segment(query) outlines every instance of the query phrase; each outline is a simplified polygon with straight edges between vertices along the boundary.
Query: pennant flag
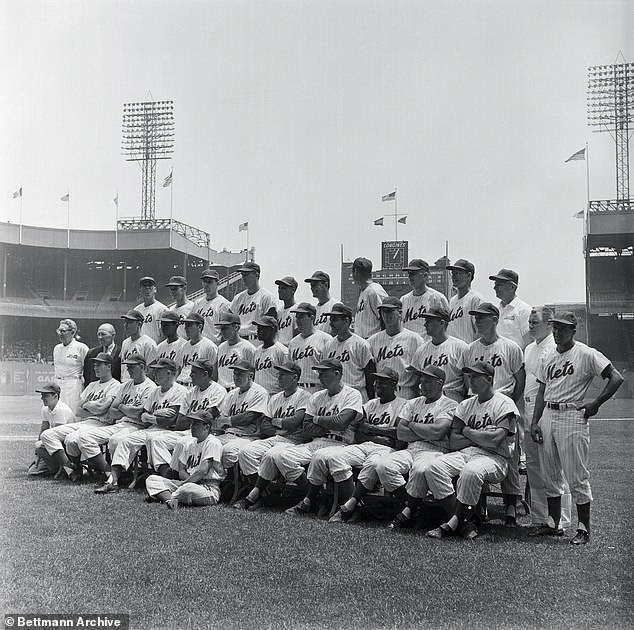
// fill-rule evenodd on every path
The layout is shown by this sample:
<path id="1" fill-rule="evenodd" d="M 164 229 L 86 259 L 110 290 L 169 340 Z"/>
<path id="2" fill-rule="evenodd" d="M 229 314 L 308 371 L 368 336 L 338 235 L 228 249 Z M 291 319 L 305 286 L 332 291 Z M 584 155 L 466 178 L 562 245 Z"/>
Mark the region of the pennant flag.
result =
<path id="1" fill-rule="evenodd" d="M 22 187 L 20 187 L 17 191 L 13 193 L 13 198 L 21 198 L 22 196 Z"/>
<path id="2" fill-rule="evenodd" d="M 584 211 L 582 210 L 573 215 L 574 218 L 583 218 L 584 216 Z"/>
<path id="3" fill-rule="evenodd" d="M 240 224 L 238 228 L 239 230 L 239 232 L 246 231 L 248 230 L 248 220 L 247 222 Z"/>
<path id="4" fill-rule="evenodd" d="M 374 221 L 374 225 L 379 226 L 383 226 L 384 222 L 384 218 L 382 217 Z"/>
<path id="5" fill-rule="evenodd" d="M 119 205 L 118 192 L 113 200 L 114 203 L 117 208 L 119 207 Z"/>
<path id="6" fill-rule="evenodd" d="M 584 148 L 575 153 L 566 160 L 565 163 L 572 161 L 585 161 L 585 157 L 586 149 Z"/>
<path id="7" fill-rule="evenodd" d="M 69 200 L 69 193 L 68 193 L 61 197 L 61 201 L 68 202 Z"/>
<path id="8" fill-rule="evenodd" d="M 406 224 L 406 221 L 407 217 L 405 216 L 398 219 L 398 223 Z"/>
<path id="9" fill-rule="evenodd" d="M 165 178 L 163 185 L 164 188 L 168 187 L 172 185 L 172 181 L 173 171 Z"/>
<path id="10" fill-rule="evenodd" d="M 391 201 L 396 199 L 396 191 L 394 191 L 382 197 L 382 202 Z"/>

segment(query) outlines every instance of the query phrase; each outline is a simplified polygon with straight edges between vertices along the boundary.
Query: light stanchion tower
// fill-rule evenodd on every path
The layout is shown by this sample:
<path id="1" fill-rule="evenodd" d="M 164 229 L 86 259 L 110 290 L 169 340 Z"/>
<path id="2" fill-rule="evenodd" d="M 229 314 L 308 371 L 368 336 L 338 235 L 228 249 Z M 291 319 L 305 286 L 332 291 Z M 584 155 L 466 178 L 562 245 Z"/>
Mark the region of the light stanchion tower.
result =
<path id="1" fill-rule="evenodd" d="M 155 203 L 156 161 L 162 159 L 171 159 L 174 143 L 174 130 L 173 101 L 147 101 L 145 102 L 124 104 L 122 130 L 123 135 L 122 146 L 122 154 L 126 160 L 139 162 L 142 170 L 142 185 L 141 220 L 155 220 Z"/>

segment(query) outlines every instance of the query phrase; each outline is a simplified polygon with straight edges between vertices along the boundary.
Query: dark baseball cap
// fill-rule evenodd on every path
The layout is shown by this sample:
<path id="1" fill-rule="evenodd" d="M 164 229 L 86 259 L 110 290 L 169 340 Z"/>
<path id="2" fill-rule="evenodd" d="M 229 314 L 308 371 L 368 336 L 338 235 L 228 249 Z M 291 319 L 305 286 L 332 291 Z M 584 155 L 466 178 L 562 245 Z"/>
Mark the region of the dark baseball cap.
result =
<path id="1" fill-rule="evenodd" d="M 340 360 L 333 358 L 325 358 L 318 364 L 312 367 L 313 370 L 318 371 L 323 371 L 333 369 L 342 372 L 343 370 L 342 364 Z"/>
<path id="2" fill-rule="evenodd" d="M 291 312 L 298 313 L 305 313 L 310 314 L 314 316 L 316 315 L 316 308 L 314 305 L 307 302 L 302 302 L 296 306 Z"/>
<path id="3" fill-rule="evenodd" d="M 426 312 L 419 315 L 424 318 L 431 318 L 440 319 L 449 322 L 450 320 L 450 314 L 445 308 L 441 307 L 433 307 Z"/>
<path id="4" fill-rule="evenodd" d="M 201 277 L 201 279 L 210 279 L 218 281 L 220 278 L 219 274 L 216 270 L 212 269 L 206 269 L 202 272 Z"/>
<path id="5" fill-rule="evenodd" d="M 475 266 L 469 261 L 465 259 L 459 259 L 452 265 L 447 265 L 447 270 L 459 270 L 468 272 L 474 275 L 475 273 Z"/>
<path id="6" fill-rule="evenodd" d="M 389 296 L 376 308 L 381 309 L 381 308 L 388 309 L 402 309 L 402 301 L 395 297 Z"/>
<path id="7" fill-rule="evenodd" d="M 99 352 L 96 357 L 91 358 L 91 361 L 96 362 L 98 362 L 112 365 L 112 357 L 109 353 L 103 352 Z"/>
<path id="8" fill-rule="evenodd" d="M 168 369 L 176 373 L 177 369 L 178 369 L 176 363 L 172 360 L 168 358 L 160 358 L 153 363 L 148 367 L 155 369 Z"/>
<path id="9" fill-rule="evenodd" d="M 156 282 L 154 278 L 150 276 L 144 276 L 139 279 L 139 285 L 149 284 L 154 285 L 156 285 Z"/>
<path id="10" fill-rule="evenodd" d="M 205 322 L 204 317 L 198 313 L 194 312 L 191 312 L 184 318 L 183 323 L 191 323 L 204 324 Z"/>
<path id="11" fill-rule="evenodd" d="M 271 316 L 265 316 L 261 316 L 259 320 L 255 320 L 251 322 L 257 326 L 260 326 L 270 328 L 277 330 L 279 325 L 277 319 Z"/>
<path id="12" fill-rule="evenodd" d="M 508 281 L 513 283 L 517 285 L 519 281 L 519 275 L 515 271 L 508 269 L 502 269 L 495 275 L 489 276 L 489 279 L 495 281 Z"/>
<path id="13" fill-rule="evenodd" d="M 311 277 L 305 279 L 304 282 L 308 283 L 315 282 L 326 282 L 330 285 L 330 276 L 325 271 L 318 270 L 313 273 Z"/>
<path id="14" fill-rule="evenodd" d="M 499 317 L 499 310 L 496 306 L 489 302 L 483 302 L 475 309 L 469 311 L 469 315 L 483 315 L 494 316 Z"/>
<path id="15" fill-rule="evenodd" d="M 221 316 L 221 319 L 214 326 L 220 326 L 234 324 L 240 324 L 241 322 L 240 317 L 230 311 L 224 311 Z"/>
<path id="16" fill-rule="evenodd" d="M 423 369 L 418 371 L 421 375 L 440 380 L 444 382 L 446 378 L 446 374 L 444 370 L 436 366 L 430 365 Z"/>
<path id="17" fill-rule="evenodd" d="M 550 323 L 557 323 L 564 324 L 576 327 L 578 323 L 577 318 L 573 312 L 569 311 L 561 311 L 556 313 L 554 317 L 551 318 L 547 321 Z"/>
<path id="18" fill-rule="evenodd" d="M 162 313 L 159 322 L 175 323 L 180 324 L 182 320 L 179 314 L 174 311 L 167 310 Z"/>
<path id="19" fill-rule="evenodd" d="M 274 366 L 274 369 L 284 372 L 296 374 L 299 378 L 301 375 L 301 368 L 296 362 L 288 361 L 278 366 Z"/>
<path id="20" fill-rule="evenodd" d="M 296 279 L 291 276 L 287 276 L 275 281 L 275 284 L 279 286 L 282 285 L 290 287 L 294 289 L 298 289 L 298 283 Z"/>
<path id="21" fill-rule="evenodd" d="M 352 309 L 342 303 L 336 303 L 331 306 L 331 310 L 323 315 L 330 316 L 345 316 L 352 319 L 353 315 Z"/>
<path id="22" fill-rule="evenodd" d="M 186 417 L 192 421 L 202 422 L 210 426 L 213 424 L 213 417 L 209 415 L 206 411 L 197 410 L 187 414 Z"/>
<path id="23" fill-rule="evenodd" d="M 51 393 L 55 394 L 60 395 L 61 390 L 58 384 L 54 383 L 47 383 L 34 391 L 38 393 Z"/>
<path id="24" fill-rule="evenodd" d="M 255 366 L 251 362 L 247 360 L 243 359 L 239 361 L 234 365 L 230 366 L 227 368 L 235 371 L 250 372 L 254 373 L 256 370 Z"/>
<path id="25" fill-rule="evenodd" d="M 172 286 L 187 286 L 187 280 L 182 276 L 172 276 L 166 284 L 165 286 L 169 287 Z"/>
<path id="26" fill-rule="evenodd" d="M 205 359 L 197 359 L 190 364 L 192 368 L 196 368 L 204 370 L 210 375 L 213 373 L 214 366 L 209 360 Z"/>
<path id="27" fill-rule="evenodd" d="M 376 372 L 372 374 L 375 378 L 387 379 L 392 381 L 397 385 L 399 381 L 399 376 L 397 372 L 393 369 L 389 367 L 383 367 Z"/>
<path id="28" fill-rule="evenodd" d="M 241 273 L 256 272 L 260 273 L 260 268 L 259 264 L 258 264 L 253 261 L 246 261 L 237 271 Z"/>
<path id="29" fill-rule="evenodd" d="M 121 318 L 134 321 L 139 321 L 137 322 L 143 323 L 144 321 L 144 317 L 140 312 L 133 309 L 121 316 Z"/>
<path id="30" fill-rule="evenodd" d="M 146 366 L 146 359 L 141 355 L 137 353 L 132 353 L 126 360 L 122 361 L 123 364 L 128 365 L 141 365 Z"/>
<path id="31" fill-rule="evenodd" d="M 429 271 L 429 264 L 425 261 L 421 259 L 412 259 L 407 266 L 402 269 L 404 271 Z"/>
<path id="32" fill-rule="evenodd" d="M 495 373 L 494 367 L 490 364 L 484 361 L 477 361 L 474 365 L 470 367 L 466 367 L 462 368 L 462 372 L 469 374 L 471 373 L 484 375 L 493 377 Z"/>
<path id="33" fill-rule="evenodd" d="M 361 270 L 371 272 L 373 267 L 372 263 L 369 259 L 362 257 L 357 257 L 353 262 L 352 268 Z"/>

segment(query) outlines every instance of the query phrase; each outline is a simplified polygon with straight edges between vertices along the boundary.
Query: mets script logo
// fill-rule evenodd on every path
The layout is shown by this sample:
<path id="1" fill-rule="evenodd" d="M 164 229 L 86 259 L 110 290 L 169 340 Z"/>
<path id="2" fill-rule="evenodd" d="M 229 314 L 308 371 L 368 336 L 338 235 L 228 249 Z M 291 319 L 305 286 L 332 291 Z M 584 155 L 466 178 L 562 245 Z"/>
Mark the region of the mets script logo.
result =
<path id="1" fill-rule="evenodd" d="M 462 318 L 464 314 L 463 307 L 459 306 L 456 310 L 451 312 L 450 317 L 450 321 L 454 321 Z"/>
<path id="2" fill-rule="evenodd" d="M 167 358 L 172 360 L 176 358 L 177 354 L 176 350 L 166 350 L 162 351 L 159 358 Z"/>
<path id="3" fill-rule="evenodd" d="M 199 356 L 198 352 L 195 352 L 191 354 L 192 355 L 188 354 L 184 355 L 183 362 L 183 367 L 190 365 L 192 362 L 198 360 Z"/>
<path id="4" fill-rule="evenodd" d="M 332 408 L 328 409 L 328 408 L 324 406 L 319 408 L 316 415 L 319 416 L 327 416 L 336 415 L 339 413 L 339 409 L 337 404 L 335 404 Z"/>
<path id="5" fill-rule="evenodd" d="M 278 320 L 278 325 L 280 330 L 284 329 L 292 325 L 292 316 L 288 315 L 282 320 Z"/>
<path id="6" fill-rule="evenodd" d="M 153 321 L 153 317 L 152 314 L 147 313 L 144 319 L 144 323 L 150 323 Z"/>
<path id="7" fill-rule="evenodd" d="M 127 394 L 122 397 L 120 404 L 138 406 L 142 403 L 143 399 L 143 395 L 138 393 L 134 393 L 132 394 Z"/>
<path id="8" fill-rule="evenodd" d="M 303 348 L 305 349 L 296 348 L 292 351 L 291 355 L 293 361 L 297 361 L 309 357 L 313 357 L 315 354 L 315 350 L 312 346 L 308 345 Z"/>
<path id="9" fill-rule="evenodd" d="M 575 370 L 571 362 L 567 360 L 559 369 L 556 365 L 549 365 L 547 369 L 547 378 L 551 380 L 564 377 L 570 375 L 574 374 Z"/>
<path id="10" fill-rule="evenodd" d="M 97 391 L 93 391 L 88 394 L 85 402 L 93 401 L 97 401 L 102 399 L 105 398 L 105 392 L 104 390 L 101 390 Z"/>
<path id="11" fill-rule="evenodd" d="M 268 357 L 260 358 L 256 359 L 255 363 L 255 367 L 258 371 L 266 369 L 270 369 L 274 366 L 271 358 L 267 356 Z"/>
<path id="12" fill-rule="evenodd" d="M 431 365 L 438 367 L 442 367 L 448 365 L 448 358 L 445 353 L 441 353 L 436 359 L 433 356 L 425 357 L 423 365 L 425 369 Z"/>
<path id="13" fill-rule="evenodd" d="M 420 417 L 419 414 L 415 414 L 412 421 L 416 423 L 427 424 L 434 423 L 434 417 L 432 413 L 431 412 L 427 412 L 424 416 Z"/>
<path id="14" fill-rule="evenodd" d="M 245 401 L 240 404 L 236 403 L 233 403 L 230 407 L 228 416 L 229 415 L 231 416 L 246 412 L 248 409 L 248 403 Z"/>
<path id="15" fill-rule="evenodd" d="M 227 367 L 233 365 L 237 363 L 239 359 L 238 355 L 234 353 L 235 354 L 219 356 L 218 363 L 219 367 Z"/>
<path id="16" fill-rule="evenodd" d="M 372 413 L 366 418 L 366 423 L 370 425 L 389 425 L 392 419 L 389 411 L 384 411 L 379 415 Z"/>
<path id="17" fill-rule="evenodd" d="M 213 307 L 208 307 L 206 308 L 202 308 L 197 311 L 201 316 L 205 318 L 212 318 L 215 312 Z"/>
<path id="18" fill-rule="evenodd" d="M 468 420 L 467 424 L 470 428 L 477 429 L 482 429 L 494 425 L 494 421 L 491 417 L 487 411 L 479 420 L 476 414 L 471 415 Z"/>
<path id="19" fill-rule="evenodd" d="M 502 357 L 495 353 L 487 360 L 485 356 L 476 357 L 474 360 L 474 363 L 480 361 L 487 362 L 495 368 L 502 366 L 503 362 Z"/>
<path id="20" fill-rule="evenodd" d="M 328 323 L 328 317 L 327 315 L 322 313 L 315 321 L 315 326 L 317 326 Z"/>
<path id="21" fill-rule="evenodd" d="M 357 306 L 357 312 L 362 312 L 365 308 L 365 299 L 361 299 L 363 300 L 360 300 Z"/>
<path id="22" fill-rule="evenodd" d="M 170 408 L 168 407 L 173 406 L 173 401 L 171 401 L 167 399 L 158 402 L 153 405 L 153 410 L 151 411 L 155 411 L 159 409 Z"/>
<path id="23" fill-rule="evenodd" d="M 377 357 L 377 362 L 383 361 L 387 359 L 395 358 L 404 356 L 404 349 L 398 342 L 391 350 L 387 347 L 382 347 L 378 350 Z"/>
<path id="24" fill-rule="evenodd" d="M 273 418 L 285 418 L 290 417 L 294 415 L 296 411 L 294 405 L 289 405 L 286 407 L 281 407 L 277 409 L 274 413 Z"/>
<path id="25" fill-rule="evenodd" d="M 205 410 L 209 408 L 210 404 L 209 399 L 205 398 L 201 400 L 193 400 L 188 409 L 188 414 L 196 411 Z"/>
<path id="26" fill-rule="evenodd" d="M 404 317 L 404 322 L 413 321 L 421 318 L 423 314 L 427 312 L 426 306 L 422 305 L 416 310 L 411 307 L 406 310 Z"/>
<path id="27" fill-rule="evenodd" d="M 190 455 L 187 460 L 186 465 L 186 469 L 190 469 L 195 468 L 199 465 L 201 460 L 202 452 L 197 455 Z"/>
<path id="28" fill-rule="evenodd" d="M 349 350 L 345 349 L 347 350 L 343 350 L 339 356 L 336 351 L 331 351 L 329 354 L 329 358 L 336 358 L 342 363 L 350 361 L 351 357 Z"/>
<path id="29" fill-rule="evenodd" d="M 238 309 L 238 315 L 243 316 L 241 315 L 246 315 L 253 312 L 257 309 L 257 305 L 255 302 L 251 302 L 248 306 L 244 305 L 240 305 Z"/>

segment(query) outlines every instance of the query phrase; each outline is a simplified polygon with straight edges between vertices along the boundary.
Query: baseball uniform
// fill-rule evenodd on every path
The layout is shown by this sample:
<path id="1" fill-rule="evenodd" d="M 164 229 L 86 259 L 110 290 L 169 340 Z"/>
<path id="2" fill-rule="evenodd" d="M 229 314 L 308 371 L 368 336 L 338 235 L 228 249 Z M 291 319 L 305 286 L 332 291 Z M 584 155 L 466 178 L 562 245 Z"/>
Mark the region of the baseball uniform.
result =
<path id="1" fill-rule="evenodd" d="M 254 293 L 250 295 L 246 289 L 235 296 L 231 304 L 231 311 L 240 317 L 241 322 L 240 335 L 250 341 L 255 345 L 260 345 L 261 343 L 257 338 L 257 327 L 251 322 L 259 320 L 263 316 L 267 314 L 272 307 L 277 312 L 278 302 L 274 295 L 265 289 L 260 288 Z"/>
<path id="2" fill-rule="evenodd" d="M 322 359 L 326 358 L 326 348 L 328 344 L 332 339 L 332 336 L 320 330 L 315 330 L 312 334 L 306 337 L 299 334 L 292 339 L 288 347 L 289 351 L 289 360 L 298 364 L 301 368 L 300 386 L 313 394 L 316 390 L 320 388 L 318 376 L 312 368 L 320 363 Z"/>
<path id="3" fill-rule="evenodd" d="M 131 380 L 127 367 L 124 363 L 132 354 L 138 354 L 145 359 L 147 366 L 155 361 L 157 357 L 157 346 L 153 339 L 142 333 L 137 340 L 133 340 L 129 337 L 125 338 L 122 343 L 121 356 L 122 365 L 121 366 L 121 383 Z"/>
<path id="4" fill-rule="evenodd" d="M 288 348 L 278 341 L 276 341 L 266 349 L 262 344 L 255 349 L 253 363 L 256 369 L 254 381 L 266 389 L 269 394 L 273 394 L 280 391 L 278 380 L 278 373 L 273 366 L 278 366 L 287 361 L 288 353 Z"/>
<path id="5" fill-rule="evenodd" d="M 80 397 L 83 387 L 83 371 L 85 358 L 89 350 L 86 344 L 85 344 L 74 339 L 67 345 L 60 343 L 55 346 L 53 350 L 53 359 L 55 375 L 55 382 L 60 386 L 60 400 L 68 405 L 74 413 L 77 411 L 80 403 Z"/>
<path id="6" fill-rule="evenodd" d="M 185 338 L 178 337 L 175 341 L 170 342 L 166 339 L 159 343 L 157 347 L 157 359 L 166 358 L 174 361 L 179 368 L 182 366 L 182 356 L 183 348 L 190 343 Z"/>
<path id="7" fill-rule="evenodd" d="M 486 299 L 478 292 L 471 289 L 460 299 L 457 294 L 452 296 L 449 302 L 450 321 L 447 330 L 448 335 L 458 338 L 464 341 L 468 344 L 476 340 L 479 336 L 476 330 L 474 317 L 468 314 L 470 310 L 475 310 Z"/>
<path id="8" fill-rule="evenodd" d="M 218 294 L 212 300 L 208 300 L 204 295 L 195 301 L 191 311 L 201 315 L 204 319 L 204 325 L 202 333 L 203 336 L 215 342 L 217 332 L 215 326 L 220 319 L 220 314 L 230 309 L 231 303 L 223 296 Z"/>
<path id="9" fill-rule="evenodd" d="M 316 313 L 314 322 L 315 328 L 324 332 L 330 335 L 332 334 L 329 316 L 327 315 L 331 310 L 333 305 L 337 303 L 337 300 L 331 299 L 323 304 L 315 303 Z"/>
<path id="10" fill-rule="evenodd" d="M 342 378 L 342 382 L 360 391 L 364 402 L 368 402 L 368 396 L 366 388 L 366 381 L 364 371 L 366 367 L 373 359 L 372 352 L 369 342 L 356 334 L 353 334 L 342 342 L 336 336 L 331 339 L 326 346 L 324 356 L 327 358 L 334 358 L 340 361 L 343 367 Z"/>
<path id="11" fill-rule="evenodd" d="M 160 320 L 161 316 L 165 310 L 168 310 L 166 306 L 159 301 L 155 300 L 152 304 L 146 306 L 142 303 L 133 308 L 144 316 L 144 321 L 142 329 L 143 333 L 148 336 L 157 344 L 158 344 L 162 337 L 160 326 Z"/>
<path id="12" fill-rule="evenodd" d="M 214 365 L 218 358 L 218 349 L 214 342 L 206 337 L 201 337 L 198 343 L 193 344 L 189 340 L 183 344 L 180 351 L 181 362 L 176 364 L 183 367 L 178 377 L 178 382 L 187 386 L 191 385 L 191 365 L 193 361 L 202 360 L 207 360 Z"/>
<path id="13" fill-rule="evenodd" d="M 253 362 L 255 348 L 252 343 L 241 338 L 237 343 L 231 344 L 227 341 L 222 342 L 218 348 L 218 383 L 228 390 L 234 389 L 233 371 L 229 368 L 242 360 Z"/>
<path id="14" fill-rule="evenodd" d="M 358 299 L 354 321 L 354 332 L 363 338 L 367 339 L 374 334 L 381 330 L 380 317 L 378 307 L 388 295 L 384 288 L 379 284 L 375 282 L 370 282 L 361 292 Z"/>
<path id="15" fill-rule="evenodd" d="M 291 311 L 296 308 L 296 304 L 286 308 L 282 308 L 278 310 L 278 341 L 288 347 L 290 342 L 293 337 L 293 332 L 296 327 L 295 313 Z"/>
<path id="16" fill-rule="evenodd" d="M 59 400 L 52 411 L 47 405 L 42 405 L 41 412 L 42 421 L 48 423 L 49 426 L 47 430 L 57 427 L 76 423 L 76 418 L 74 413 L 67 404 Z M 42 441 L 40 437 L 35 443 L 35 448 L 36 450 L 42 446 Z"/>
<path id="17" fill-rule="evenodd" d="M 446 297 L 440 292 L 428 286 L 426 290 L 422 295 L 416 295 L 411 291 L 401 297 L 402 309 L 402 326 L 420 335 L 426 341 L 429 339 L 424 326 L 425 319 L 421 316 L 432 308 L 437 309 L 449 310 L 449 305 Z"/>
<path id="18" fill-rule="evenodd" d="M 533 307 L 516 297 L 510 303 L 505 306 L 500 303 L 499 309 L 500 313 L 497 328 L 498 335 L 512 340 L 523 350 L 526 344 L 524 338 L 529 332 L 528 320 Z"/>
<path id="19" fill-rule="evenodd" d="M 194 302 L 188 300 L 181 306 L 173 306 L 172 311 L 177 313 L 183 321 L 192 310 L 194 306 Z M 187 336 L 185 332 L 185 328 L 183 324 L 177 327 L 177 333 L 180 338 L 187 340 Z"/>

